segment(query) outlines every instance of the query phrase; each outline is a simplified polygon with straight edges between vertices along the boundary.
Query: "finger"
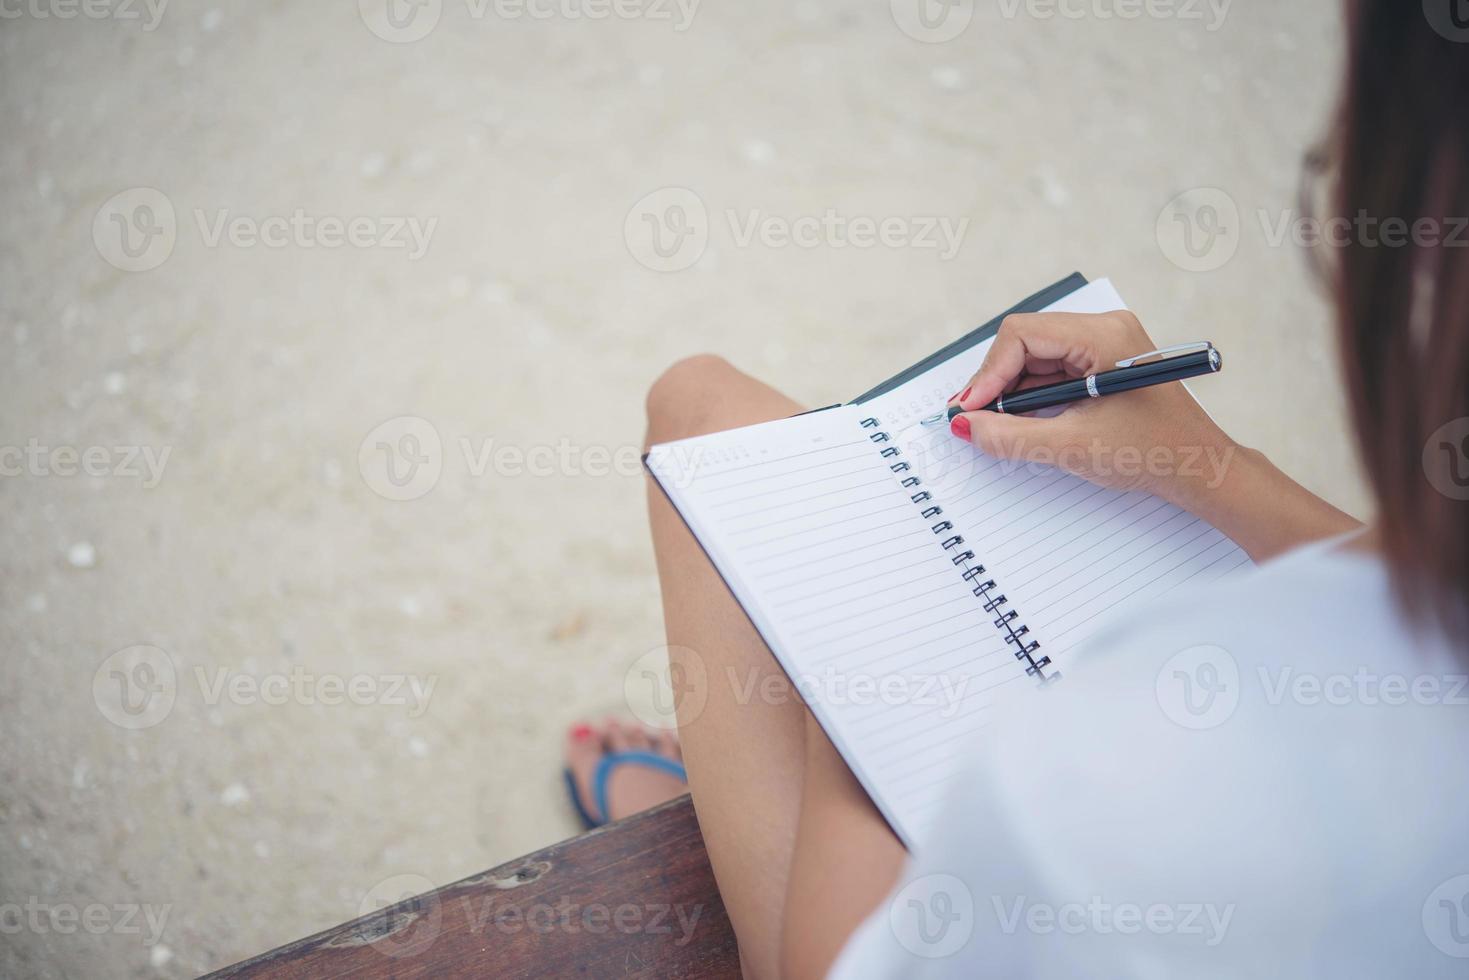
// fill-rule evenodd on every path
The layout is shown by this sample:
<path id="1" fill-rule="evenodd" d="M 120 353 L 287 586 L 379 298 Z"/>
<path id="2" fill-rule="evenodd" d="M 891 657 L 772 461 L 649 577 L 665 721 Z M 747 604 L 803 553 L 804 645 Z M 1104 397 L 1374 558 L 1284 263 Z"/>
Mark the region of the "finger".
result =
<path id="1" fill-rule="evenodd" d="M 1006 387 L 1003 393 L 1008 394 L 1074 379 L 1071 375 L 1062 370 L 1056 370 L 1045 373 L 1032 373 L 1037 370 L 1047 370 L 1047 364 L 1043 362 L 1032 362 L 1028 360 L 1025 371 Z M 961 401 L 961 396 L 957 395 L 951 399 L 951 403 Z"/>
<path id="2" fill-rule="evenodd" d="M 1027 462 L 1054 462 L 1060 449 L 1070 439 L 1070 426 L 1062 417 L 1042 418 L 1009 415 L 988 411 L 975 411 L 956 416 L 950 426 L 956 436 L 967 439 L 975 448 L 992 457 Z"/>
<path id="3" fill-rule="evenodd" d="M 1043 374 L 1063 373 L 1070 377 L 1080 377 L 1095 370 L 1098 360 L 1095 350 L 1096 318 L 1090 315 L 1053 313 L 1012 315 L 1004 321 L 986 357 L 960 402 L 967 409 L 976 409 L 988 404 L 1015 385 L 1026 373 Z"/>
<path id="4" fill-rule="evenodd" d="M 1010 391 L 1021 391 L 1058 383 L 1072 379 L 1070 375 L 1064 372 L 1059 372 L 1047 374 L 1036 374 L 1026 371 Z"/>

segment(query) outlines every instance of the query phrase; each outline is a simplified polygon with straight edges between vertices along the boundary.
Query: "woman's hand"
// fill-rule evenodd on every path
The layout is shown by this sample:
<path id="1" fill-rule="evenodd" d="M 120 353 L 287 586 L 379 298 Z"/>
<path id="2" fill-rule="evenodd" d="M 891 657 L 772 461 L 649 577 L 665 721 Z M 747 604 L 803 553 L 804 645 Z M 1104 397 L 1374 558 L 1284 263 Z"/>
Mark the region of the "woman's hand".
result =
<path id="1" fill-rule="evenodd" d="M 1005 320 L 982 366 L 958 402 L 968 411 L 953 420 L 952 431 L 991 456 L 1057 466 L 1098 485 L 1120 490 L 1144 490 L 1185 507 L 1201 492 L 1220 486 L 1240 449 L 1212 420 L 1180 384 L 1167 384 L 1072 404 L 1053 417 L 1014 416 L 979 410 L 1006 392 L 1094 374 L 1114 368 L 1117 361 L 1154 350 L 1156 345 L 1133 314 L 1122 311 L 1100 315 L 1046 314 L 1012 315 Z"/>
<path id="2" fill-rule="evenodd" d="M 1072 404 L 1054 417 L 1014 416 L 979 410 L 1005 392 L 1089 375 L 1115 367 L 1117 361 L 1154 350 L 1157 346 L 1130 311 L 1097 315 L 1051 314 L 1014 315 L 1005 320 L 983 365 L 957 401 L 967 410 L 952 421 L 953 432 L 991 456 L 1057 466 L 1092 482 L 1117 490 L 1145 490 L 1197 515 L 1227 534 L 1258 562 L 1300 545 L 1360 528 L 1359 523 L 1295 483 L 1258 452 L 1241 447 L 1227 436 L 1180 384 L 1166 384 Z"/>

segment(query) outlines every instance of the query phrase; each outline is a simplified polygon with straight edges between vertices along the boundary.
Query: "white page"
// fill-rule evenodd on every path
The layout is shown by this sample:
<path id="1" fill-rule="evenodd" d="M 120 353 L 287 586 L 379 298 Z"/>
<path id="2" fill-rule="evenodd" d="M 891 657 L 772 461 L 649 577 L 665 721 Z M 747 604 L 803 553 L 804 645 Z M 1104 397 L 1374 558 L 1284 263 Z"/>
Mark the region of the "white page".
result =
<path id="1" fill-rule="evenodd" d="M 1110 613 L 1187 581 L 1206 581 L 1245 566 L 1247 558 L 1216 530 L 1151 497 L 1104 491 L 1055 470 L 1004 464 L 967 447 L 942 427 L 918 428 L 917 420 L 942 411 L 950 395 L 969 381 L 989 349 L 988 342 L 961 353 L 873 401 L 653 448 L 647 462 L 844 758 L 895 830 L 909 845 L 924 831 L 998 698 L 1036 691 L 1034 680 L 952 561 L 932 526 L 951 519 L 1025 626 L 1057 664 Z M 1070 312 L 1107 312 L 1124 306 L 1106 280 L 1086 286 L 1050 309 Z M 733 686 L 738 696 L 760 696 L 748 678 L 713 676 L 708 683 Z M 910 498 L 925 489 L 936 499 L 919 506 Z M 880 451 L 894 444 L 904 455 L 884 460 Z M 875 430 L 890 432 L 892 443 L 872 443 Z M 939 518 L 922 517 L 932 503 L 945 508 Z M 916 474 L 926 482 L 915 489 L 899 482 Z M 867 417 L 880 421 L 878 430 L 862 428 Z M 893 473 L 900 460 L 914 469 Z"/>
<path id="2" fill-rule="evenodd" d="M 866 407 L 895 429 L 894 436 L 943 507 L 943 517 L 956 525 L 1031 634 L 1058 667 L 1064 667 L 1066 655 L 1114 616 L 1139 601 L 1161 595 L 1186 582 L 1201 583 L 1247 569 L 1249 559 L 1232 541 L 1204 522 L 1147 494 L 1106 491 L 1053 467 L 1012 463 L 988 457 L 954 437 L 945 426 L 919 427 L 916 421 L 942 411 L 953 392 L 966 386 L 992 344 L 990 340 L 945 362 L 899 389 L 870 402 Z M 1108 280 L 1098 280 L 1048 308 L 1055 312 L 1102 313 L 1126 308 Z M 1171 465 L 1193 465 L 1210 475 L 1228 461 L 1200 450 L 1196 457 L 1180 453 Z"/>
<path id="3" fill-rule="evenodd" d="M 973 733 L 985 724 L 986 710 L 1002 692 L 1033 686 L 965 581 L 901 480 L 861 422 L 867 411 L 846 407 L 653 448 L 647 462 L 774 653 L 879 808 L 905 841 L 912 842 L 936 809 Z M 711 670 L 709 684 L 730 685 L 738 696 L 762 696 L 747 677 L 729 678 Z"/>

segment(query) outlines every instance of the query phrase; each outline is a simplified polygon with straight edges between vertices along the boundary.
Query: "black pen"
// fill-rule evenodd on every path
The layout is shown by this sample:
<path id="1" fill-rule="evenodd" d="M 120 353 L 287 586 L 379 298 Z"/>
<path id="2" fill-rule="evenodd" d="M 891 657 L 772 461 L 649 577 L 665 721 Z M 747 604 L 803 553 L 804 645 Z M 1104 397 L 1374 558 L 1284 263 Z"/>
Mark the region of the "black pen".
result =
<path id="1" fill-rule="evenodd" d="M 1117 362 L 1116 369 L 1058 383 L 1004 394 L 979 410 L 1010 414 L 1023 414 L 1094 398 L 1215 373 L 1222 369 L 1222 356 L 1209 341 L 1173 346 Z M 946 413 L 923 420 L 924 425 L 946 424 L 967 410 L 953 404 Z"/>

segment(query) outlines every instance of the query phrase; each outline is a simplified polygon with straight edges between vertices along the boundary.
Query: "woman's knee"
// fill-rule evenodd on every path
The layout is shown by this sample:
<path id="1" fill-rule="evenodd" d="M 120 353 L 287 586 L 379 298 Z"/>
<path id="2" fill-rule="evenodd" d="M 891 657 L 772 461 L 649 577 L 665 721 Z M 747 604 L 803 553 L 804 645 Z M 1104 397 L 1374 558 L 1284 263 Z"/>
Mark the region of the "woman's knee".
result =
<path id="1" fill-rule="evenodd" d="M 663 442 L 701 434 L 701 424 L 707 422 L 708 406 L 717 399 L 716 394 L 740 374 L 724 358 L 711 354 L 697 354 L 677 361 L 663 372 L 653 383 L 646 396 L 649 442 Z"/>

